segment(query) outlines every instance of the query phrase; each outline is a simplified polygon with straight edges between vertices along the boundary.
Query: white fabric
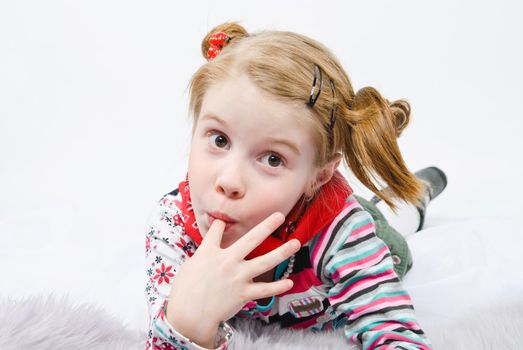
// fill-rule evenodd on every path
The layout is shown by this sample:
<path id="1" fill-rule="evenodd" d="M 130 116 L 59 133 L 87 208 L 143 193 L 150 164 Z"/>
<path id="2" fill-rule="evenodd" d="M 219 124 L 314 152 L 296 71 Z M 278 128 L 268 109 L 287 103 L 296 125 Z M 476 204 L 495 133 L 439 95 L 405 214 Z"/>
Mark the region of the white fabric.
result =
<path id="1" fill-rule="evenodd" d="M 29 349 L 34 350 L 62 349 L 89 350 L 144 350 L 145 330 L 137 331 L 126 330 L 119 321 L 109 316 L 101 309 L 87 304 L 73 305 L 65 298 L 34 297 L 21 302 L 9 300 L 0 302 L 0 349 L 21 350 Z M 467 350 L 472 349 L 491 349 L 510 350 L 523 348 L 523 305 L 520 300 L 498 299 L 491 303 L 471 310 L 451 322 L 426 327 L 431 335 L 435 349 Z M 348 345 L 340 332 L 328 333 L 313 333 L 300 330 L 280 330 L 277 325 L 264 326 L 259 322 L 241 319 L 241 323 L 233 324 L 236 330 L 231 350 L 263 350 L 267 349 L 284 350 L 302 350 L 306 349 L 323 350 L 341 349 L 356 350 L 358 346 Z"/>
<path id="2" fill-rule="evenodd" d="M 380 210 L 391 226 L 402 235 L 405 237 L 407 237 L 416 232 L 419 226 L 420 220 L 420 215 L 418 209 L 413 205 L 402 202 L 397 203 L 397 209 L 396 213 L 381 199 L 376 205 Z"/>
<path id="3" fill-rule="evenodd" d="M 407 240 L 412 251 L 414 264 L 412 270 L 405 276 L 404 285 L 412 294 L 418 317 L 427 325 L 456 321 L 463 314 L 477 307 L 488 306 L 492 301 L 502 299 L 523 301 L 523 255 L 521 251 L 523 240 L 521 226 L 516 220 L 483 218 L 483 219 L 457 220 L 422 230 Z"/>
<path id="4" fill-rule="evenodd" d="M 144 289 L 145 285 L 144 240 L 148 212 L 142 213 L 131 208 L 112 211 L 109 218 L 105 213 L 107 208 L 86 208 L 81 212 L 58 207 L 51 207 L 37 211 L 19 212 L 10 216 L 2 215 L 0 222 L 3 249 L 0 256 L 0 273 L 2 277 L 0 298 L 10 297 L 17 299 L 27 296 L 53 293 L 57 295 L 68 294 L 73 301 L 93 303 L 102 307 L 109 313 L 121 319 L 131 328 L 144 330 L 147 326 L 147 315 Z M 427 227 L 407 239 L 411 248 L 414 264 L 404 280 L 404 285 L 411 295 L 419 322 L 430 336 L 430 328 L 440 324 L 450 324 L 464 314 L 490 305 L 493 300 L 514 298 L 518 303 L 523 303 L 523 255 L 520 251 L 523 244 L 523 233 L 517 220 L 487 218 L 459 220 L 455 219 L 438 220 L 429 216 L 426 220 Z M 104 216 L 108 218 L 101 224 L 91 219 Z M 134 227 L 128 223 L 132 217 L 140 218 Z"/>

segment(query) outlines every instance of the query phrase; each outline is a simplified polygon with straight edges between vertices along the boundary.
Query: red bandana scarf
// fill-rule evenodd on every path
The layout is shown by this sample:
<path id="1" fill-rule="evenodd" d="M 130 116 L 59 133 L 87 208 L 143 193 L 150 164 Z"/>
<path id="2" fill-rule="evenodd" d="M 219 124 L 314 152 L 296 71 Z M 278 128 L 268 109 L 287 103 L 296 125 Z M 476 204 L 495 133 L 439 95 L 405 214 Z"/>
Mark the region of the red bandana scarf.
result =
<path id="1" fill-rule="evenodd" d="M 249 259 L 266 254 L 294 238 L 298 239 L 302 245 L 306 243 L 318 233 L 339 214 L 347 198 L 353 191 L 341 173 L 336 171 L 331 180 L 320 188 L 320 190 L 307 206 L 302 198 L 295 206 L 287 216 L 284 224 L 250 253 L 246 258 Z M 186 233 L 194 240 L 197 245 L 201 245 L 202 237 L 198 229 L 190 197 L 190 189 L 187 175 L 186 179 L 179 184 L 179 191 L 182 197 L 181 208 Z"/>

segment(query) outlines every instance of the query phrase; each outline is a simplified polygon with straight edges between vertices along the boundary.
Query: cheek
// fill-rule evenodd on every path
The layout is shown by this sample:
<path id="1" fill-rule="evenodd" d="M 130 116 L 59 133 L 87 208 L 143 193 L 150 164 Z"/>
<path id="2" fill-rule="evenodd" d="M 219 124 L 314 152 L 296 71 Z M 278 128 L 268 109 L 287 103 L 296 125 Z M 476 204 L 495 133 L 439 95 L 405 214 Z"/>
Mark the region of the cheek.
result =
<path id="1" fill-rule="evenodd" d="M 286 181 L 265 191 L 262 198 L 256 202 L 259 210 L 259 214 L 257 218 L 261 221 L 263 220 L 276 211 L 282 212 L 286 217 L 301 197 L 304 192 L 304 181 L 294 178 L 293 181 Z"/>
<path id="2" fill-rule="evenodd" d="M 205 161 L 199 153 L 192 148 L 189 157 L 188 168 L 188 172 L 190 184 L 190 191 L 192 204 L 197 222 L 200 228 L 200 232 L 204 235 L 205 227 L 204 219 L 200 214 L 203 207 L 202 199 L 203 199 L 205 193 L 205 189 L 208 188 L 209 178 L 208 180 L 209 170 Z"/>
<path id="3" fill-rule="evenodd" d="M 205 183 L 209 181 L 209 173 L 210 175 L 209 163 L 205 157 L 205 153 L 197 145 L 193 145 L 193 146 L 189 155 L 188 170 L 191 188 L 191 194 L 196 189 L 200 191 L 205 184 Z"/>

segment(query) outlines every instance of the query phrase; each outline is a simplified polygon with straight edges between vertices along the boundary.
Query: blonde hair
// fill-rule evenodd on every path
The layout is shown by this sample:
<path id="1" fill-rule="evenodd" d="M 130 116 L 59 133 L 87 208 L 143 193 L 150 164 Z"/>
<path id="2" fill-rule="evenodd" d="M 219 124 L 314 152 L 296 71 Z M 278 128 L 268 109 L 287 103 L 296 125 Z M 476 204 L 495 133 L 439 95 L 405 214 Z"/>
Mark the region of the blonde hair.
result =
<path id="1" fill-rule="evenodd" d="M 207 51 L 210 46 L 208 40 L 213 33 L 225 32 L 231 39 L 215 59 L 209 61 L 197 70 L 191 79 L 189 110 L 196 124 L 207 89 L 214 84 L 236 73 L 246 74 L 258 87 L 280 100 L 295 103 L 303 103 L 305 107 L 311 91 L 315 64 L 321 69 L 323 84 L 320 96 L 312 107 L 308 107 L 311 113 L 317 142 L 316 166 L 321 166 L 334 159 L 337 153 L 341 153 L 348 166 L 361 183 L 385 201 L 392 209 L 396 208 L 392 197 L 420 206 L 425 184 L 408 170 L 399 150 L 397 139 L 409 122 L 410 106 L 406 100 L 389 101 L 383 98 L 377 90 L 371 87 L 364 87 L 355 94 L 348 76 L 334 55 L 322 44 L 310 38 L 296 33 L 283 31 L 266 31 L 250 34 L 237 22 L 227 22 L 212 29 L 202 40 L 202 54 L 207 60 Z M 328 128 L 333 107 L 335 109 L 335 121 L 332 131 L 332 141 L 329 141 Z M 389 191 L 380 191 L 373 181 L 379 178 L 389 186 Z M 329 80 L 334 84 L 335 94 L 329 86 Z"/>

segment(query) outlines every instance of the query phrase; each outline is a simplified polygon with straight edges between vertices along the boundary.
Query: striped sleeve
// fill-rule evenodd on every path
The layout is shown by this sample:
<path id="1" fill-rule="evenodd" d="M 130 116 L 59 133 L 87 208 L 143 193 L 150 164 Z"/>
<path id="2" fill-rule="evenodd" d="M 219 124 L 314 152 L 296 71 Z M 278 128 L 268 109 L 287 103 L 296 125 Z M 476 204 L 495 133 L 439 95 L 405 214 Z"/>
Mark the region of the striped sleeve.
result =
<path id="1" fill-rule="evenodd" d="M 146 293 L 149 316 L 149 330 L 146 342 L 145 349 L 188 350 L 198 350 L 205 349 L 192 342 L 173 328 L 166 317 L 166 313 L 171 286 L 174 280 L 176 273 L 181 265 L 192 256 L 196 248 L 194 242 L 185 232 L 181 214 L 176 204 L 178 199 L 174 192 L 162 197 L 149 217 L 149 227 L 147 231 L 145 243 L 146 265 Z M 232 340 L 233 329 L 223 321 L 218 330 L 217 349 L 227 349 Z"/>
<path id="2" fill-rule="evenodd" d="M 403 287 L 394 269 L 390 251 L 386 244 L 376 236 L 374 222 L 371 216 L 352 196 L 347 202 L 343 210 L 315 244 L 313 263 L 318 275 L 328 287 L 328 297 L 334 316 L 344 315 L 344 332 L 350 343 L 361 345 L 363 349 L 432 349 L 432 345 L 417 322 L 410 296 Z"/>

